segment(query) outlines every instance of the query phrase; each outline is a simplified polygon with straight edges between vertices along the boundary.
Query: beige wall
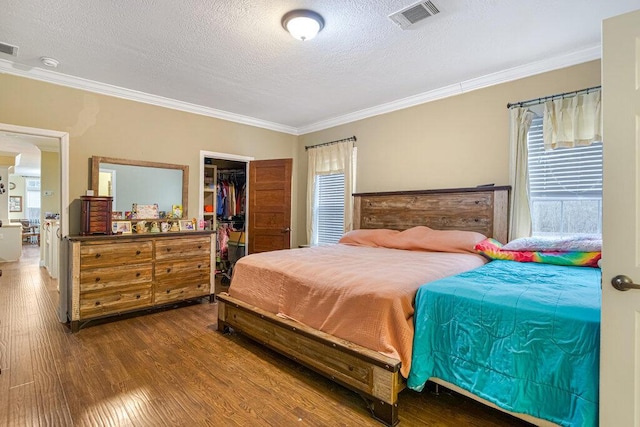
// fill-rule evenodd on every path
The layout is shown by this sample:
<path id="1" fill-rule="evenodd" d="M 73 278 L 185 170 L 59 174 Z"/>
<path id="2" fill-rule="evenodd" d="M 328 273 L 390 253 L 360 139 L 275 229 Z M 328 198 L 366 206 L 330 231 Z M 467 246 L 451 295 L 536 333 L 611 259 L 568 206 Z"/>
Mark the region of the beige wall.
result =
<path id="1" fill-rule="evenodd" d="M 69 132 L 70 192 L 70 233 L 79 233 L 79 208 L 77 200 L 89 187 L 89 158 L 94 155 L 188 165 L 190 169 L 189 182 L 189 216 L 197 216 L 199 177 L 199 151 L 204 150 L 253 157 L 257 160 L 275 158 L 294 158 L 294 168 L 297 162 L 296 136 L 198 115 L 92 93 L 0 73 L 0 122 L 9 124 Z M 297 204 L 293 203 L 293 218 L 297 217 Z M 292 197 L 296 198 L 297 185 L 294 181 Z M 296 228 L 294 223 L 292 238 L 296 241 Z"/>
<path id="2" fill-rule="evenodd" d="M 306 154 L 304 146 L 357 135 L 358 153 L 357 192 L 466 187 L 489 183 L 508 184 L 508 116 L 507 103 L 600 85 L 600 60 L 587 63 L 483 89 L 320 131 L 299 137 L 211 118 L 82 91 L 8 75 L 0 75 L 0 122 L 70 132 L 70 199 L 75 200 L 89 188 L 88 161 L 92 155 L 96 155 L 190 165 L 189 200 L 190 216 L 195 216 L 198 202 L 199 151 L 203 150 L 248 156 L 258 159 L 294 158 L 292 245 L 305 243 Z M 70 229 L 73 234 L 79 232 L 79 208 L 72 203 Z"/>
<path id="3" fill-rule="evenodd" d="M 363 192 L 468 187 L 490 183 L 506 186 L 509 182 L 509 117 L 506 104 L 600 85 L 600 60 L 587 63 L 510 82 L 366 119 L 299 137 L 298 154 L 301 160 L 296 179 L 301 183 L 298 201 L 298 229 L 305 230 L 306 159 L 304 146 L 345 138 L 356 135 L 358 149 L 356 191 Z"/>

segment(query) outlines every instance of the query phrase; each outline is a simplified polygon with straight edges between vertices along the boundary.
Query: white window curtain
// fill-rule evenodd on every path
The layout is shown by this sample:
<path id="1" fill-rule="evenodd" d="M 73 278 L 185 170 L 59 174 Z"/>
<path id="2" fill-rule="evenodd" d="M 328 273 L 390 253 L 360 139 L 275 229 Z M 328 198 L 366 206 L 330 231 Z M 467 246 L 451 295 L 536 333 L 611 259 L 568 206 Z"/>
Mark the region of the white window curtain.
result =
<path id="1" fill-rule="evenodd" d="M 530 236 L 531 232 L 531 218 L 528 191 L 529 184 L 528 177 L 528 133 L 535 113 L 526 108 L 513 107 L 510 111 L 510 184 L 512 188 L 511 200 L 510 217 L 509 240 Z"/>
<path id="2" fill-rule="evenodd" d="M 317 244 L 314 240 L 314 229 L 316 222 L 314 216 L 316 212 L 315 205 L 316 196 L 315 192 L 316 186 L 316 176 L 321 175 L 344 173 L 344 232 L 352 230 L 352 214 L 354 183 L 353 162 L 354 144 L 352 140 L 348 141 L 308 148 L 308 174 L 307 197 L 307 241 L 311 244 Z"/>
<path id="3" fill-rule="evenodd" d="M 552 150 L 559 147 L 589 146 L 596 141 L 602 141 L 601 94 L 601 89 L 595 89 L 572 97 L 549 100 L 544 103 L 544 119 L 543 130 L 545 150 Z"/>

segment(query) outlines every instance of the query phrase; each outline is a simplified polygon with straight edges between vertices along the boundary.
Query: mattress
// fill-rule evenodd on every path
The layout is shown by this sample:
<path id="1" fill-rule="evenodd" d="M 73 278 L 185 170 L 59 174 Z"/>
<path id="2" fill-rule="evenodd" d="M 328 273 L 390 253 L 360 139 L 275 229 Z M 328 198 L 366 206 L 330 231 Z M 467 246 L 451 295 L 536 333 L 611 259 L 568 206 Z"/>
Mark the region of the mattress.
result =
<path id="1" fill-rule="evenodd" d="M 418 288 L 424 283 L 479 267 L 486 262 L 483 257 L 473 254 L 413 251 L 374 247 L 338 244 L 260 253 L 244 257 L 236 263 L 229 293 L 233 297 L 272 313 L 300 322 L 313 328 L 347 340 L 401 361 L 401 373 L 406 377 L 410 371 L 413 336 L 413 299 Z"/>
<path id="2" fill-rule="evenodd" d="M 408 387 L 420 391 L 430 377 L 440 378 L 487 400 L 506 410 L 530 415 L 565 426 L 596 426 L 598 421 L 598 409 L 601 273 L 598 268 L 561 266 L 510 261 L 494 261 L 475 270 L 427 284 L 417 291 L 415 306 L 415 330 L 412 368 L 408 378 Z"/>

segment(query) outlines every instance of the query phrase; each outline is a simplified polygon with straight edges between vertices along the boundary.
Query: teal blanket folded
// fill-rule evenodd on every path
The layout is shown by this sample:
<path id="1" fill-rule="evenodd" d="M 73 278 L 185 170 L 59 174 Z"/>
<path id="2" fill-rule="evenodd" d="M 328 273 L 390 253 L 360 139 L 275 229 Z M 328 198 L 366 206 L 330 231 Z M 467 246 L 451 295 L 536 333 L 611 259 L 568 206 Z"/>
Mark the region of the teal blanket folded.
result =
<path id="1" fill-rule="evenodd" d="M 419 289 L 416 296 L 414 321 L 415 327 L 412 366 L 408 379 L 408 387 L 420 392 L 430 377 L 436 377 L 452 383 L 509 411 L 527 414 L 565 426 L 596 426 L 598 422 L 599 350 L 600 333 L 601 273 L 599 268 L 564 266 L 508 261 L 493 261 L 478 269 L 426 284 Z"/>

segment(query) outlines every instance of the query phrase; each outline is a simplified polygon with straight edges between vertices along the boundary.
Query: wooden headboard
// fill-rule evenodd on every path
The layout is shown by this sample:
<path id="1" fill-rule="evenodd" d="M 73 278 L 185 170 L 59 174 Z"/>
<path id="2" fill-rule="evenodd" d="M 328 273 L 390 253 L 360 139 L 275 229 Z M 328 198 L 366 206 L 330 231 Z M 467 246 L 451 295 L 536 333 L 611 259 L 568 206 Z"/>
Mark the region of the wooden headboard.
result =
<path id="1" fill-rule="evenodd" d="M 454 229 L 476 231 L 503 243 L 507 243 L 508 225 L 508 210 L 510 186 L 488 186 L 484 187 L 432 190 L 367 193 L 354 193 L 354 229 L 367 229 L 382 228 L 402 230 L 421 225 L 440 230 Z"/>

